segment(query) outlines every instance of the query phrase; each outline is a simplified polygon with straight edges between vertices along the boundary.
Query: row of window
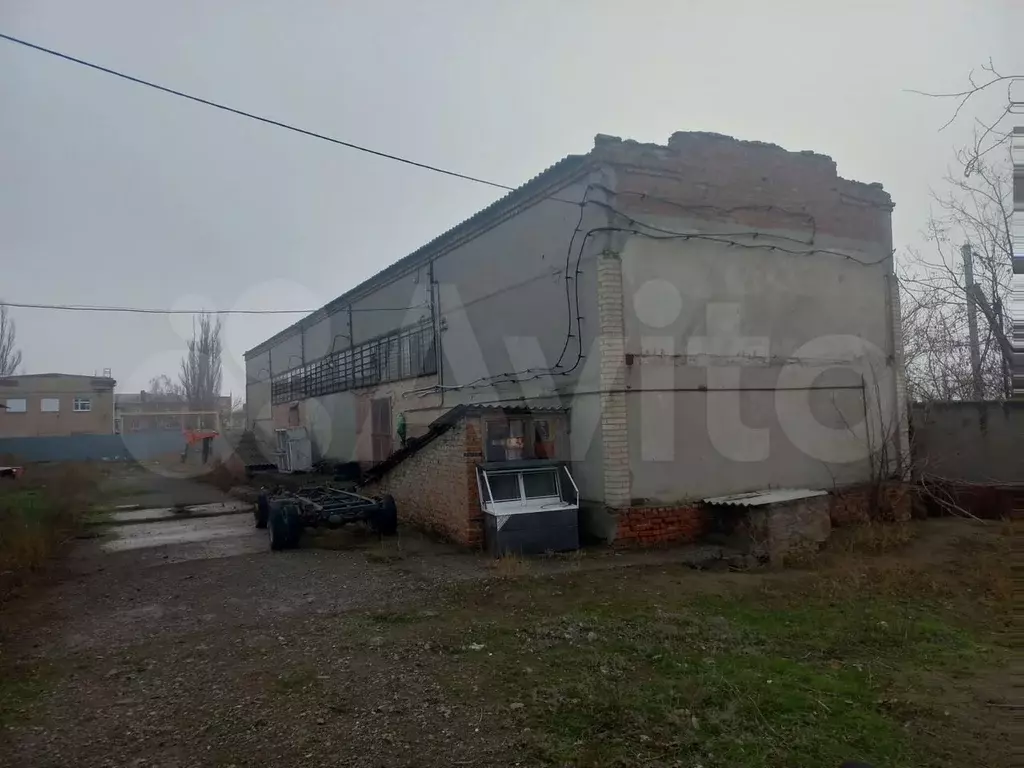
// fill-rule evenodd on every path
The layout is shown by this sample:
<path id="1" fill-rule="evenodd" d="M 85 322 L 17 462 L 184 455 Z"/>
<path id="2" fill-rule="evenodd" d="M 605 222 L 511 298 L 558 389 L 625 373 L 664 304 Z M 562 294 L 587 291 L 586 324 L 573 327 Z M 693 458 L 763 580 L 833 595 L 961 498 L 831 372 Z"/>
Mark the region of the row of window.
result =
<path id="1" fill-rule="evenodd" d="M 271 401 L 275 404 L 310 397 L 315 397 L 396 380 L 436 374 L 437 364 L 432 324 L 428 321 L 413 327 L 404 329 L 366 343 L 328 355 L 319 360 L 271 378 Z"/>
<path id="2" fill-rule="evenodd" d="M 24 413 L 28 411 L 26 398 L 8 398 L 5 404 L 7 413 Z M 46 413 L 55 413 L 60 411 L 60 398 L 41 398 L 40 403 L 40 411 Z M 75 397 L 73 401 L 73 412 L 91 412 L 91 399 Z"/>

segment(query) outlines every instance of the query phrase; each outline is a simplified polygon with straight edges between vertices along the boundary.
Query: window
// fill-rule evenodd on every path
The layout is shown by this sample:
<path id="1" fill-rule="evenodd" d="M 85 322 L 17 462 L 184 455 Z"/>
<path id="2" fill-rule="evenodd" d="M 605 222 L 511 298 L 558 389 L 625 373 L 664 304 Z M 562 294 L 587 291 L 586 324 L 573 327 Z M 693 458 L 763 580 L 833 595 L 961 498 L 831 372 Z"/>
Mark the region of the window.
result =
<path id="1" fill-rule="evenodd" d="M 10 398 L 6 400 L 6 411 L 9 413 L 23 413 L 27 411 L 27 400 L 24 398 Z"/>
<path id="2" fill-rule="evenodd" d="M 277 404 L 308 397 L 317 397 L 358 387 L 437 373 L 433 326 L 429 320 L 345 350 L 329 354 L 318 360 L 272 377 L 271 390 L 272 402 Z"/>
<path id="3" fill-rule="evenodd" d="M 60 403 L 59 398 L 42 398 L 40 408 L 41 412 L 48 413 L 55 413 L 60 411 Z"/>
<path id="4" fill-rule="evenodd" d="M 91 412 L 91 399 L 87 398 L 81 398 L 75 397 L 73 407 L 74 412 Z"/>
<path id="5" fill-rule="evenodd" d="M 487 462 L 525 459 L 555 459 L 557 454 L 555 436 L 551 421 L 545 419 L 537 420 L 530 418 L 490 418 L 485 421 L 485 434 L 484 457 Z"/>
<path id="6" fill-rule="evenodd" d="M 560 494 L 555 470 L 550 471 L 532 472 L 524 472 L 522 476 L 525 496 L 528 499 L 556 497 Z"/>
<path id="7" fill-rule="evenodd" d="M 579 508 L 579 491 L 567 467 L 553 461 L 536 461 L 484 463 L 478 467 L 478 481 L 482 508 L 486 513 L 503 515 L 559 509 Z"/>
<path id="8" fill-rule="evenodd" d="M 518 474 L 498 474 L 496 475 L 490 475 L 488 479 L 492 497 L 494 501 L 507 501 L 514 500 L 518 501 L 521 497 Z"/>

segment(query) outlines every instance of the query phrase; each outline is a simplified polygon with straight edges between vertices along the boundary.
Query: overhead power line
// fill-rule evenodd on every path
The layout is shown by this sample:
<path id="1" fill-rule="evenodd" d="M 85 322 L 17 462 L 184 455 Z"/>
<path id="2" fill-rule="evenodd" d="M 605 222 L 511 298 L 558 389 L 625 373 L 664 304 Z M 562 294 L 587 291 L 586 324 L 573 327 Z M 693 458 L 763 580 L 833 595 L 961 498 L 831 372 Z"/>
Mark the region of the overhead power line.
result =
<path id="1" fill-rule="evenodd" d="M 8 41 L 79 65 L 201 104 L 287 130 L 379 157 L 460 179 L 508 191 L 514 190 L 515 187 L 431 165 L 345 141 L 275 120 L 196 96 L 75 57 L 0 32 L 0 38 Z"/>
<path id="2" fill-rule="evenodd" d="M 275 309 L 230 309 L 226 310 L 208 309 L 173 309 L 96 305 L 28 303 L 1 301 L 0 305 L 14 308 L 93 312 L 132 313 L 171 315 L 182 314 L 252 315 L 297 314 L 308 315 L 318 310 L 312 309 L 279 310 Z M 401 307 L 351 307 L 352 312 L 402 312 L 427 306 L 426 304 Z"/>

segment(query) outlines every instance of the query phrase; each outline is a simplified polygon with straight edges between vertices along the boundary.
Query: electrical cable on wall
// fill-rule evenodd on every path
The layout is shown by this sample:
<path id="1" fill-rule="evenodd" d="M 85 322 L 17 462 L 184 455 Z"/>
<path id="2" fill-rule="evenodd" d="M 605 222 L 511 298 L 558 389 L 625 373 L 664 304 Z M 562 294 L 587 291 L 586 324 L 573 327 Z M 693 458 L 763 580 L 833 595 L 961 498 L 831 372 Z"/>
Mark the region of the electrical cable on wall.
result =
<path id="1" fill-rule="evenodd" d="M 749 243 L 730 239 L 740 237 L 795 240 L 794 238 L 780 237 L 755 230 L 741 232 L 719 233 L 686 232 L 671 230 L 646 224 L 606 203 L 588 198 L 585 204 L 592 204 L 609 210 L 627 220 L 631 226 L 624 227 L 612 226 L 593 227 L 584 234 L 577 253 L 574 277 L 579 278 L 579 267 L 587 240 L 593 235 L 604 232 L 620 232 L 656 240 L 700 240 L 725 244 L 731 247 L 776 251 L 792 255 L 808 255 L 816 253 L 838 256 L 864 267 L 876 266 L 894 258 L 892 253 L 874 261 L 863 261 L 841 251 L 819 248 L 792 249 L 770 243 Z M 583 358 L 581 327 L 582 318 L 579 313 L 578 278 L 575 291 L 577 337 L 579 341 L 577 358 L 571 366 L 563 370 L 555 370 L 560 366 L 571 337 L 572 310 L 570 305 L 569 329 L 563 348 L 563 354 L 555 364 L 547 369 L 514 371 L 483 377 L 463 385 L 451 385 L 445 390 L 456 390 L 481 387 L 506 382 L 498 381 L 513 379 L 520 383 L 548 376 L 569 375 L 578 367 Z M 571 258 L 571 246 L 579 230 L 573 232 L 568 255 Z M 645 231 L 636 227 L 642 227 L 650 231 Z"/>

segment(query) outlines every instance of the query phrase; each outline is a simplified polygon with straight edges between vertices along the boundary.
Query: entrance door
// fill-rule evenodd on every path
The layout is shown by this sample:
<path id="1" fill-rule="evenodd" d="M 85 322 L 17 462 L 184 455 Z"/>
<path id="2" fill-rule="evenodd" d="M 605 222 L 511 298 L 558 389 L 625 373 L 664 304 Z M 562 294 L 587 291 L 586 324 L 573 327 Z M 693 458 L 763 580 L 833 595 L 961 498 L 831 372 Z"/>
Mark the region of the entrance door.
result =
<path id="1" fill-rule="evenodd" d="M 371 400 L 371 426 L 372 460 L 375 464 L 381 462 L 390 456 L 392 452 L 392 430 L 391 403 L 390 398 L 380 398 Z"/>

